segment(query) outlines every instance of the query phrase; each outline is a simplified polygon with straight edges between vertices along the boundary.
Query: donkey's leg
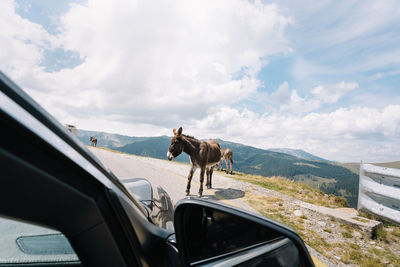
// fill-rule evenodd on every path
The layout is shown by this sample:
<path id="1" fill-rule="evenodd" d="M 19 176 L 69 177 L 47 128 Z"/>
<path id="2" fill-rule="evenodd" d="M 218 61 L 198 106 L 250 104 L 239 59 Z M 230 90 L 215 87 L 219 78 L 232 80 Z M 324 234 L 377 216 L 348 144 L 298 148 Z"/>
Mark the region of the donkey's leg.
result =
<path id="1" fill-rule="evenodd" d="M 229 171 L 229 167 L 228 162 L 226 158 L 224 158 L 224 159 L 226 166 L 226 173 L 227 175 Z"/>
<path id="2" fill-rule="evenodd" d="M 231 169 L 230 173 L 233 174 L 233 162 L 232 157 L 230 161 L 231 163 Z"/>
<path id="3" fill-rule="evenodd" d="M 206 187 L 209 188 L 211 187 L 209 187 L 210 181 L 210 169 L 213 167 L 209 168 L 206 168 Z"/>
<path id="4" fill-rule="evenodd" d="M 186 195 L 189 195 L 190 192 L 191 182 L 193 175 L 196 169 L 196 167 L 192 165 L 188 176 L 188 180 L 187 184 Z"/>
<path id="5" fill-rule="evenodd" d="M 211 189 L 212 187 L 212 181 L 213 167 L 210 168 L 209 177 L 209 182 L 208 186 L 210 186 L 207 188 Z"/>
<path id="6" fill-rule="evenodd" d="M 201 168 L 200 177 L 200 182 L 199 195 L 201 198 L 203 191 L 203 185 L 204 179 L 205 167 L 203 167 Z"/>

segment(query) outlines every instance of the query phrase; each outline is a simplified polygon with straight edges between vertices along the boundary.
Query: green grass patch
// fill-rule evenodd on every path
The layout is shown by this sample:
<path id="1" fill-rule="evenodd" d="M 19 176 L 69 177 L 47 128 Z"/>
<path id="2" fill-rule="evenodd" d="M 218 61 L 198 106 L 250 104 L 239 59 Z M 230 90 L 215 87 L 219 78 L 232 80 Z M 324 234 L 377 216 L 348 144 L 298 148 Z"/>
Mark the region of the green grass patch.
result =
<path id="1" fill-rule="evenodd" d="M 388 235 L 386 231 L 383 227 L 380 227 L 376 229 L 373 234 L 373 238 L 381 241 L 387 241 L 387 239 Z"/>
<path id="2" fill-rule="evenodd" d="M 352 217 L 352 219 L 363 223 L 367 223 L 368 221 L 368 220 L 356 217 Z"/>
<path id="3" fill-rule="evenodd" d="M 344 238 L 351 238 L 354 236 L 349 232 L 343 232 L 341 233 Z"/>

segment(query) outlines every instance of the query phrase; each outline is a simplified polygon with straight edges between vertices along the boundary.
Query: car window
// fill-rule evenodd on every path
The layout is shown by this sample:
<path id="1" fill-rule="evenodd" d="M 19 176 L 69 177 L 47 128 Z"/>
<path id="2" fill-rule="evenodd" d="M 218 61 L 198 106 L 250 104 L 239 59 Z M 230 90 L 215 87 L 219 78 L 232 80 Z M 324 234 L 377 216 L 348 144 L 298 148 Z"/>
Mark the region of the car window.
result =
<path id="1" fill-rule="evenodd" d="M 62 233 L 51 229 L 3 217 L 0 217 L 0 266 L 4 265 L 9 266 L 19 266 L 24 263 L 28 263 L 32 266 L 46 264 L 57 264 L 59 266 L 81 266 L 80 262 L 68 240 Z"/>

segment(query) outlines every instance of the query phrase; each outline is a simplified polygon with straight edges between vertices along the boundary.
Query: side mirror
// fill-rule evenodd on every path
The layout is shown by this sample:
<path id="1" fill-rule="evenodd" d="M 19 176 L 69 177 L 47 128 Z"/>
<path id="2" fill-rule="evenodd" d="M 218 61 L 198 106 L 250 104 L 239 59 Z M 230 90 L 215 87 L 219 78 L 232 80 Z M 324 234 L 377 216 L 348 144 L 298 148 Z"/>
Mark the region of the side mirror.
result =
<path id="1" fill-rule="evenodd" d="M 161 187 L 157 187 L 157 189 L 153 192 L 152 186 L 148 180 L 144 178 L 132 178 L 130 179 L 123 179 L 122 181 L 124 185 L 130 193 L 146 207 L 148 208 L 148 214 L 153 223 L 164 229 L 174 232 L 173 218 L 174 220 L 174 207 L 171 199 L 167 192 Z"/>
<path id="2" fill-rule="evenodd" d="M 281 224 L 257 215 L 218 203 L 204 200 L 187 198 L 178 202 L 175 209 L 175 216 L 174 220 L 177 245 L 183 262 L 185 266 L 300 266 L 314 266 L 310 256 L 302 240 L 295 231 Z"/>
<path id="3" fill-rule="evenodd" d="M 143 204 L 148 207 L 151 211 L 153 208 L 153 192 L 152 187 L 150 183 L 147 179 L 141 178 L 132 178 L 128 179 L 123 179 L 122 181 L 124 185 L 133 196 Z"/>

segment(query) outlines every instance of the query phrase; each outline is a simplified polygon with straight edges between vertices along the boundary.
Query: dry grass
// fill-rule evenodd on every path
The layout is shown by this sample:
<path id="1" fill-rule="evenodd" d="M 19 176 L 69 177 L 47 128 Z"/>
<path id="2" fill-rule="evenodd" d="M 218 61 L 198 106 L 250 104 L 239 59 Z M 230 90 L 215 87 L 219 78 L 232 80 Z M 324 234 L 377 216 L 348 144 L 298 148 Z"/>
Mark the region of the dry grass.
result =
<path id="1" fill-rule="evenodd" d="M 247 182 L 258 185 L 265 188 L 280 192 L 293 197 L 302 201 L 321 206 L 329 207 L 333 208 L 344 207 L 348 207 L 347 202 L 345 198 L 332 195 L 327 195 L 318 189 L 314 189 L 308 185 L 299 182 L 295 182 L 283 177 L 273 176 L 275 177 L 267 177 L 252 175 L 248 175 L 240 173 L 236 173 L 236 175 L 229 177 L 242 181 Z"/>

